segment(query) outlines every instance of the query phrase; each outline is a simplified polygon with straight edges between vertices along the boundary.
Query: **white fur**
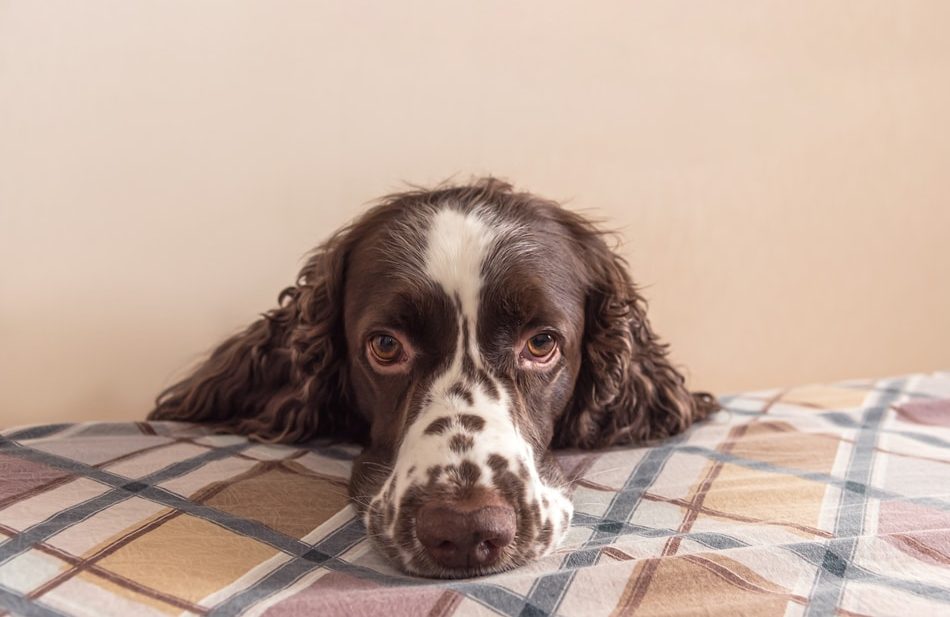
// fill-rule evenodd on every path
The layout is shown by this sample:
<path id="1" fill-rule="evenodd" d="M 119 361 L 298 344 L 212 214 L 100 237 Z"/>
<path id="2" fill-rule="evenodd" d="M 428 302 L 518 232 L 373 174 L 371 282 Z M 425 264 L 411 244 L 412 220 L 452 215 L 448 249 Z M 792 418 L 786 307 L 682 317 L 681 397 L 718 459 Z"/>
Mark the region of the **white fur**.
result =
<path id="1" fill-rule="evenodd" d="M 476 323 L 481 282 L 481 266 L 495 236 L 491 228 L 487 226 L 475 214 L 465 214 L 449 208 L 443 208 L 434 215 L 427 237 L 427 248 L 425 260 L 425 271 L 429 277 L 443 288 L 450 298 L 457 295 L 460 300 L 463 314 L 472 326 Z"/>

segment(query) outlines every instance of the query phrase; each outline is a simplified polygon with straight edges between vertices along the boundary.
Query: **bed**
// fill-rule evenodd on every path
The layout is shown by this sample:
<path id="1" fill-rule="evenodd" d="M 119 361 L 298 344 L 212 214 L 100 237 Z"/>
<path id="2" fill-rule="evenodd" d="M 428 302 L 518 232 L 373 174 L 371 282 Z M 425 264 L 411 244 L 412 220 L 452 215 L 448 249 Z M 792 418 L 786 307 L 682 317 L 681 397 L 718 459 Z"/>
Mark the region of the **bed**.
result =
<path id="1" fill-rule="evenodd" d="M 18 615 L 243 615 L 252 616 L 567 615 L 825 615 L 950 614 L 950 372 L 752 392 L 721 398 L 726 410 L 680 437 L 649 447 L 560 452 L 561 465 L 576 479 L 575 515 L 570 535 L 556 552 L 526 567 L 498 575 L 466 580 L 431 580 L 408 577 L 394 570 L 370 546 L 346 496 L 346 482 L 356 447 L 321 442 L 298 446 L 267 445 L 181 423 L 84 423 L 22 427 L 3 431 L 0 440 L 0 613 Z"/>

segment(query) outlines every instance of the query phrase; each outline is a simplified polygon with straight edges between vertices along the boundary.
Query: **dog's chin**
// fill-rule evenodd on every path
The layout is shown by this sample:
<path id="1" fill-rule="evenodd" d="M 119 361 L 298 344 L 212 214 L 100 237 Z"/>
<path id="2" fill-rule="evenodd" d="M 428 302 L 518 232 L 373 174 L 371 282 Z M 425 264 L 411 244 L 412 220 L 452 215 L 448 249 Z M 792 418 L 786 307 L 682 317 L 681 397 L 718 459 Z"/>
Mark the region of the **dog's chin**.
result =
<path id="1" fill-rule="evenodd" d="M 520 567 L 531 560 L 523 559 L 519 560 L 514 558 L 509 561 L 498 563 L 483 567 L 464 568 L 448 568 L 432 563 L 426 565 L 418 564 L 409 564 L 401 569 L 412 576 L 441 579 L 459 579 L 481 577 L 505 572 Z"/>
<path id="2" fill-rule="evenodd" d="M 428 557 L 420 543 L 412 552 L 412 556 L 408 561 L 402 556 L 393 560 L 396 567 L 401 571 L 411 576 L 439 579 L 459 579 L 481 577 L 505 572 L 525 565 L 537 558 L 518 555 L 515 551 L 509 551 L 501 556 L 498 561 L 486 566 L 477 566 L 462 568 L 448 568 L 437 563 Z M 392 547 L 384 546 L 374 540 L 373 545 L 380 553 L 393 555 Z"/>

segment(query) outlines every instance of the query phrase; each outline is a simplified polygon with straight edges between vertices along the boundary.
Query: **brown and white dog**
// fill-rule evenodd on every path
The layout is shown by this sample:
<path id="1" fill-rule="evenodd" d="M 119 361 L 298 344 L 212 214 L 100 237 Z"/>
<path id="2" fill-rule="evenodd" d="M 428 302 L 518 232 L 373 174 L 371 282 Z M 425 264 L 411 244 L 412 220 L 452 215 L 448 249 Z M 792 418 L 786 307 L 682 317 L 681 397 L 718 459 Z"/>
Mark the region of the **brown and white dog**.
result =
<path id="1" fill-rule="evenodd" d="M 297 442 L 323 435 L 357 440 L 366 445 L 353 470 L 349 492 L 376 546 L 406 572 L 427 576 L 462 577 L 501 571 L 526 563 L 556 547 L 567 531 L 573 513 L 569 488 L 551 450 L 558 447 L 593 448 L 654 440 L 675 434 L 719 408 L 711 394 L 689 392 L 646 319 L 645 305 L 627 274 L 624 262 L 608 248 L 600 232 L 579 215 L 492 178 L 469 185 L 393 194 L 317 248 L 300 273 L 296 284 L 280 293 L 279 306 L 218 347 L 195 372 L 160 395 L 149 419 L 209 422 L 266 441 Z"/>

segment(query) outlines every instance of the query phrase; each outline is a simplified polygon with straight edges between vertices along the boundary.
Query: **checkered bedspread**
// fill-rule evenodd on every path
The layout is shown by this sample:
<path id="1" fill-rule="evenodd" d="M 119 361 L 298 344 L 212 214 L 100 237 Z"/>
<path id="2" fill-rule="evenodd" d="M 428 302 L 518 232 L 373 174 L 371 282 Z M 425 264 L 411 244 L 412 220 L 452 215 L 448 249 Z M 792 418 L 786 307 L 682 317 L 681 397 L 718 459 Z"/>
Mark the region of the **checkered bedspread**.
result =
<path id="1" fill-rule="evenodd" d="M 0 613 L 23 615 L 374 615 L 596 615 L 698 613 L 709 615 L 950 614 L 950 373 L 750 393 L 722 399 L 728 410 L 683 436 L 654 447 L 562 453 L 563 466 L 578 475 L 573 528 L 559 551 L 525 568 L 480 579 L 441 581 L 410 578 L 395 571 L 371 549 L 346 499 L 346 482 L 355 448 L 325 444 L 297 447 L 261 445 L 233 436 L 212 435 L 200 427 L 171 423 L 63 424 L 7 430 L 0 439 Z"/>

